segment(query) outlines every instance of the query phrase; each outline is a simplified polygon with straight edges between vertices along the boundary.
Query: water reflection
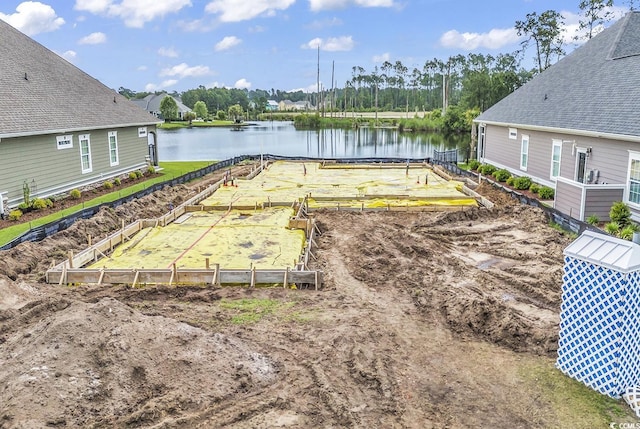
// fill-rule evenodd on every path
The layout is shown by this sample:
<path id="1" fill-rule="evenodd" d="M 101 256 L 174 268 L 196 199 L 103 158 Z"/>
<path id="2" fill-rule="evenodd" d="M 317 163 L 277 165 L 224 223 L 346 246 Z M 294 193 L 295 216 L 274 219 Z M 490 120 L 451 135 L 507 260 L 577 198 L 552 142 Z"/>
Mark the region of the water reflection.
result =
<path id="1" fill-rule="evenodd" d="M 224 159 L 239 155 L 267 153 L 288 156 L 304 156 L 322 158 L 351 158 L 370 157 L 423 158 L 432 157 L 434 149 L 439 151 L 455 149 L 459 150 L 459 159 L 466 159 L 469 146 L 469 136 L 446 136 L 435 133 L 400 133 L 394 129 L 361 127 L 357 129 L 296 130 L 290 122 L 258 122 L 240 131 L 234 131 L 227 128 L 197 128 L 168 131 L 160 130 L 158 140 L 160 159 L 164 161 L 209 160 Z"/>

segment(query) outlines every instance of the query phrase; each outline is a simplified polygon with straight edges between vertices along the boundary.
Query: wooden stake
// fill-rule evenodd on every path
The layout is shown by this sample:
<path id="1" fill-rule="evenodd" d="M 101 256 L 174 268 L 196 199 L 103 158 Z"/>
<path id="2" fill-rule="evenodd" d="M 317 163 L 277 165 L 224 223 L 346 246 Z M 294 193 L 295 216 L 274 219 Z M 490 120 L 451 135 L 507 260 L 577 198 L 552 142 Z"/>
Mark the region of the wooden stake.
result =
<path id="1" fill-rule="evenodd" d="M 208 257 L 205 260 L 205 265 L 207 270 L 211 269 L 210 268 L 210 261 Z"/>
<path id="2" fill-rule="evenodd" d="M 217 264 L 215 264 L 214 279 L 214 283 L 216 286 L 220 286 L 221 284 L 220 279 L 220 275 L 219 270 L 220 266 L 217 262 Z"/>
<path id="3" fill-rule="evenodd" d="M 251 280 L 250 287 L 253 288 L 255 287 L 255 277 L 256 275 L 255 268 L 252 264 L 251 271 Z"/>
<path id="4" fill-rule="evenodd" d="M 287 288 L 288 283 L 289 267 L 286 267 L 285 274 L 284 272 L 283 288 Z"/>
<path id="5" fill-rule="evenodd" d="M 69 268 L 74 268 L 73 263 L 73 251 L 68 251 L 68 262 Z"/>
<path id="6" fill-rule="evenodd" d="M 92 237 L 90 234 L 87 236 L 88 246 L 92 246 Z"/>
<path id="7" fill-rule="evenodd" d="M 139 271 L 137 270 L 135 270 L 135 274 L 134 279 L 132 284 L 132 288 L 135 288 L 139 277 Z"/>
<path id="8" fill-rule="evenodd" d="M 96 284 L 101 285 L 101 283 L 102 283 L 105 272 L 104 267 L 102 270 L 101 268 L 100 278 L 99 276 L 98 283 Z"/>

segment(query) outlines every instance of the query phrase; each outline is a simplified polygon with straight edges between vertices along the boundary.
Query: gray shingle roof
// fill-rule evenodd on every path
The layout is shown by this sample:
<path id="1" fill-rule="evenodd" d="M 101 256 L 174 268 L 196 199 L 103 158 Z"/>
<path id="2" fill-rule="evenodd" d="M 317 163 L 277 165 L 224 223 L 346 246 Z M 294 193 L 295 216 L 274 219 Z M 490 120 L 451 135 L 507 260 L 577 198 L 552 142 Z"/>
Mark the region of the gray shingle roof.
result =
<path id="1" fill-rule="evenodd" d="M 42 134 L 135 125 L 146 125 L 159 123 L 158 119 L 149 114 L 124 97 L 17 30 L 0 19 L 0 138 L 13 136 Z"/>
<path id="2" fill-rule="evenodd" d="M 149 112 L 160 112 L 160 106 L 162 99 L 170 95 L 166 93 L 162 93 L 160 94 L 150 94 L 142 99 L 132 99 L 131 101 L 144 109 Z M 192 110 L 189 107 L 183 104 L 179 98 L 173 97 L 176 102 L 179 112 L 188 112 Z"/>
<path id="3" fill-rule="evenodd" d="M 640 137 L 640 121 L 638 115 L 640 108 L 640 12 L 629 12 L 627 15 L 493 106 L 476 118 L 477 122 L 499 123 L 523 127 L 529 126 L 571 131 L 577 130 L 596 135 L 619 135 Z"/>

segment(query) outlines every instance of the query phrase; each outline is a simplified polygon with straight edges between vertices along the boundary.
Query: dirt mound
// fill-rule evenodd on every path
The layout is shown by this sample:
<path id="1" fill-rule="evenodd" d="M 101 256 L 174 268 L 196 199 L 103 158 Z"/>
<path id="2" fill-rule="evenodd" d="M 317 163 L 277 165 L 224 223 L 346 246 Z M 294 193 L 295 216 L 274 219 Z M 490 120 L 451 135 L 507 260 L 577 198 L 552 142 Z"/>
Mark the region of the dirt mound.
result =
<path id="1" fill-rule="evenodd" d="M 245 393 L 273 382 L 278 376 L 278 364 L 234 337 L 211 333 L 184 323 L 158 316 L 146 316 L 113 299 L 105 298 L 94 304 L 57 302 L 64 309 L 37 320 L 13 319 L 9 324 L 29 324 L 20 328 L 20 334 L 7 337 L 0 360 L 0 382 L 3 400 L 0 406 L 4 427 L 18 426 L 65 425 L 73 427 L 84 427 L 95 424 L 114 426 L 167 423 L 187 411 L 196 412 L 233 394 Z M 51 306 L 51 302 L 39 305 Z"/>

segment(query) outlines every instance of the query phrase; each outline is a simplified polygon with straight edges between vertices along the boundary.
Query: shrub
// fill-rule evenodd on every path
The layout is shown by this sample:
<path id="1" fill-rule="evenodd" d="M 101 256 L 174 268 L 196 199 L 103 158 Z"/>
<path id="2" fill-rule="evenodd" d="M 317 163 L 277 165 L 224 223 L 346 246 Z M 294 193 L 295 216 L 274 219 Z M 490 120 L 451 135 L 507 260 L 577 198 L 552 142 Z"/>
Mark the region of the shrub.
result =
<path id="1" fill-rule="evenodd" d="M 513 183 L 514 188 L 520 190 L 528 190 L 530 187 L 532 182 L 530 178 L 526 176 L 523 176 L 516 178 Z"/>
<path id="2" fill-rule="evenodd" d="M 547 186 L 543 186 L 538 190 L 538 194 L 541 200 L 550 200 L 554 198 L 555 192 L 553 188 Z"/>
<path id="3" fill-rule="evenodd" d="M 469 169 L 474 171 L 478 169 L 478 167 L 482 164 L 477 160 L 470 160 L 468 164 Z"/>
<path id="4" fill-rule="evenodd" d="M 494 178 L 500 182 L 504 182 L 511 176 L 510 172 L 505 169 L 501 169 L 494 172 L 493 174 Z"/>
<path id="5" fill-rule="evenodd" d="M 24 212 L 25 211 L 29 210 L 31 208 L 29 204 L 25 202 L 18 204 L 18 209 Z"/>
<path id="6" fill-rule="evenodd" d="M 612 221 L 616 222 L 622 227 L 629 225 L 631 221 L 631 212 L 628 206 L 623 201 L 618 201 L 613 204 L 610 210 L 609 216 Z"/>
<path id="7" fill-rule="evenodd" d="M 17 209 L 15 210 L 10 211 L 9 216 L 9 220 L 15 221 L 19 220 L 22 216 L 23 214 L 21 210 Z"/>
<path id="8" fill-rule="evenodd" d="M 137 176 L 136 172 L 133 171 L 129 173 L 128 177 L 132 180 L 136 180 L 138 176 Z"/>
<path id="9" fill-rule="evenodd" d="M 136 178 L 142 178 L 144 175 L 142 171 L 138 170 L 135 171 Z"/>
<path id="10" fill-rule="evenodd" d="M 33 209 L 38 210 L 44 209 L 47 208 L 47 204 L 45 200 L 41 198 L 37 198 L 33 200 L 31 205 Z"/>
<path id="11" fill-rule="evenodd" d="M 509 186 L 513 186 L 513 184 L 515 180 L 516 179 L 512 176 L 510 177 L 506 180 L 506 184 Z"/>
<path id="12" fill-rule="evenodd" d="M 111 181 L 105 181 L 103 184 L 103 188 L 108 190 L 112 189 L 114 185 L 113 184 Z"/>
<path id="13" fill-rule="evenodd" d="M 74 189 L 70 191 L 70 194 L 69 194 L 72 199 L 80 199 L 81 197 L 81 193 L 78 189 Z"/>
<path id="14" fill-rule="evenodd" d="M 54 204 L 52 199 L 48 198 L 46 199 L 45 200 L 46 205 L 48 208 L 53 207 Z"/>
<path id="15" fill-rule="evenodd" d="M 484 164 L 486 165 L 481 166 L 478 171 L 482 174 L 487 175 L 485 176 L 491 175 L 498 169 L 494 166 L 489 164 Z"/>
<path id="16" fill-rule="evenodd" d="M 636 227 L 632 225 L 627 225 L 620 230 L 618 234 L 618 237 L 626 240 L 631 240 L 633 239 L 633 235 L 636 231 Z"/>
<path id="17" fill-rule="evenodd" d="M 617 235 L 619 230 L 620 230 L 620 226 L 617 222 L 613 221 L 608 223 L 607 223 L 604 228 L 606 232 L 612 235 Z"/>
<path id="18" fill-rule="evenodd" d="M 539 191 L 541 187 L 540 185 L 536 183 L 532 183 L 529 188 L 529 192 L 530 191 L 537 194 Z"/>
<path id="19" fill-rule="evenodd" d="M 114 185 L 116 186 L 120 186 L 121 184 L 121 179 L 119 178 L 115 178 L 114 181 Z"/>
<path id="20" fill-rule="evenodd" d="M 155 170 L 154 166 L 150 165 L 147 169 L 147 173 L 151 175 L 155 174 L 156 170 Z"/>
<path id="21" fill-rule="evenodd" d="M 591 225 L 596 225 L 599 223 L 599 219 L 597 215 L 593 214 L 589 216 L 588 216 L 586 220 L 587 223 Z"/>

